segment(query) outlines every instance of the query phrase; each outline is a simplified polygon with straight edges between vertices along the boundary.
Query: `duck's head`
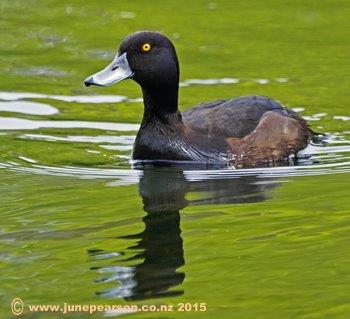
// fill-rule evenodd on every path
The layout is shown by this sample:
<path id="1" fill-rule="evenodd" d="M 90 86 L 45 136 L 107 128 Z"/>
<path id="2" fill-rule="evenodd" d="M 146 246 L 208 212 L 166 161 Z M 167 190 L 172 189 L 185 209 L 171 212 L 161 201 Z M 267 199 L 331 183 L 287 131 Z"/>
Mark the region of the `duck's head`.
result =
<path id="1" fill-rule="evenodd" d="M 132 34 L 125 38 L 121 44 L 118 52 L 115 58 L 107 67 L 84 80 L 86 86 L 94 85 L 101 86 L 108 86 L 126 79 L 131 78 L 137 82 L 143 88 L 158 88 L 166 86 L 178 86 L 179 76 L 179 69 L 177 56 L 172 42 L 165 36 L 155 32 L 141 31 Z"/>

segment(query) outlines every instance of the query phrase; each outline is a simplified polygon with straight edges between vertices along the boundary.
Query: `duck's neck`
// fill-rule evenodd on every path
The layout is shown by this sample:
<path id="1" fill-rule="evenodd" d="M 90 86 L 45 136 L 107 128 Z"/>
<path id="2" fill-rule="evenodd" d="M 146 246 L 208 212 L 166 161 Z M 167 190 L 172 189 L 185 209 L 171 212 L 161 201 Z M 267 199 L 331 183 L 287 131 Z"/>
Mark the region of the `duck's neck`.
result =
<path id="1" fill-rule="evenodd" d="M 150 86 L 144 86 L 142 87 L 144 106 L 144 113 L 142 122 L 140 126 L 144 126 L 151 122 L 159 122 L 166 125 L 173 126 L 182 122 L 180 113 L 178 109 L 178 82 L 176 83 L 166 85 L 162 84 Z"/>

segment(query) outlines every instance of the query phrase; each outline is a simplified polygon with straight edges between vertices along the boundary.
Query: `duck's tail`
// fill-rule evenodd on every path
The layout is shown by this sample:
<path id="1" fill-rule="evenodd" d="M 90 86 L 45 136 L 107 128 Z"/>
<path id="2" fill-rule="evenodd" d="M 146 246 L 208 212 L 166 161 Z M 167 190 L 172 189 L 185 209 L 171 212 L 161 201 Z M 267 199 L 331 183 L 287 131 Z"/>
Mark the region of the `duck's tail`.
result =
<path id="1" fill-rule="evenodd" d="M 312 129 L 308 128 L 310 141 L 314 143 L 318 144 L 322 143 L 325 139 L 326 138 L 326 134 L 313 131 Z"/>

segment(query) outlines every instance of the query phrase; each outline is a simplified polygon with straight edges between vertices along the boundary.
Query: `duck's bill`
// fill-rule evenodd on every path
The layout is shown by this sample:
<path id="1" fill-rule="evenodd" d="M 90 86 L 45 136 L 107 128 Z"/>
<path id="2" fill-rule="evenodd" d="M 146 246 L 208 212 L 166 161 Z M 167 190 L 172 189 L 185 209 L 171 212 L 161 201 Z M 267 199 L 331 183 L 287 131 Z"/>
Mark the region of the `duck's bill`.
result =
<path id="1" fill-rule="evenodd" d="M 116 83 L 133 76 L 133 72 L 131 70 L 125 53 L 121 54 L 123 55 L 118 56 L 118 54 L 112 62 L 105 68 L 101 71 L 89 77 L 84 80 L 84 84 L 87 86 L 93 85 L 102 86 L 109 86 Z"/>

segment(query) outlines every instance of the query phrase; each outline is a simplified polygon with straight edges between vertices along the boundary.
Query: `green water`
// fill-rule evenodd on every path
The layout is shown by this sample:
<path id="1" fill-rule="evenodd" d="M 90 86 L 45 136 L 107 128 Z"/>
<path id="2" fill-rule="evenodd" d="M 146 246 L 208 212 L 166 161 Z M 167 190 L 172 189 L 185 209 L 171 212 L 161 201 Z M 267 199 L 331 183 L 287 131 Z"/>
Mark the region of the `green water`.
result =
<path id="1" fill-rule="evenodd" d="M 156 318 L 348 318 L 350 314 L 350 216 L 349 79 L 350 70 L 349 57 L 350 3 L 345 1 L 146 1 L 114 1 L 0 0 L 0 218 L 0 318 L 11 318 L 10 302 L 17 296 L 26 304 L 151 304 L 206 303 L 207 312 L 136 313 L 124 317 Z M 297 167 L 238 170 L 132 169 L 129 158 L 133 141 L 142 113 L 139 88 L 130 80 L 110 88 L 84 88 L 82 80 L 106 65 L 114 55 L 122 38 L 133 31 L 145 29 L 163 31 L 176 45 L 181 67 L 180 109 L 185 109 L 200 102 L 249 94 L 272 96 L 291 108 L 298 108 L 314 130 L 330 134 L 323 145 L 310 146 Z M 22 318 L 61 318 L 63 314 L 29 313 L 26 308 Z M 125 96 L 118 102 L 103 102 L 104 95 Z M 91 317 L 85 313 L 69 313 L 66 318 Z M 98 313 L 97 318 L 116 314 Z"/>

